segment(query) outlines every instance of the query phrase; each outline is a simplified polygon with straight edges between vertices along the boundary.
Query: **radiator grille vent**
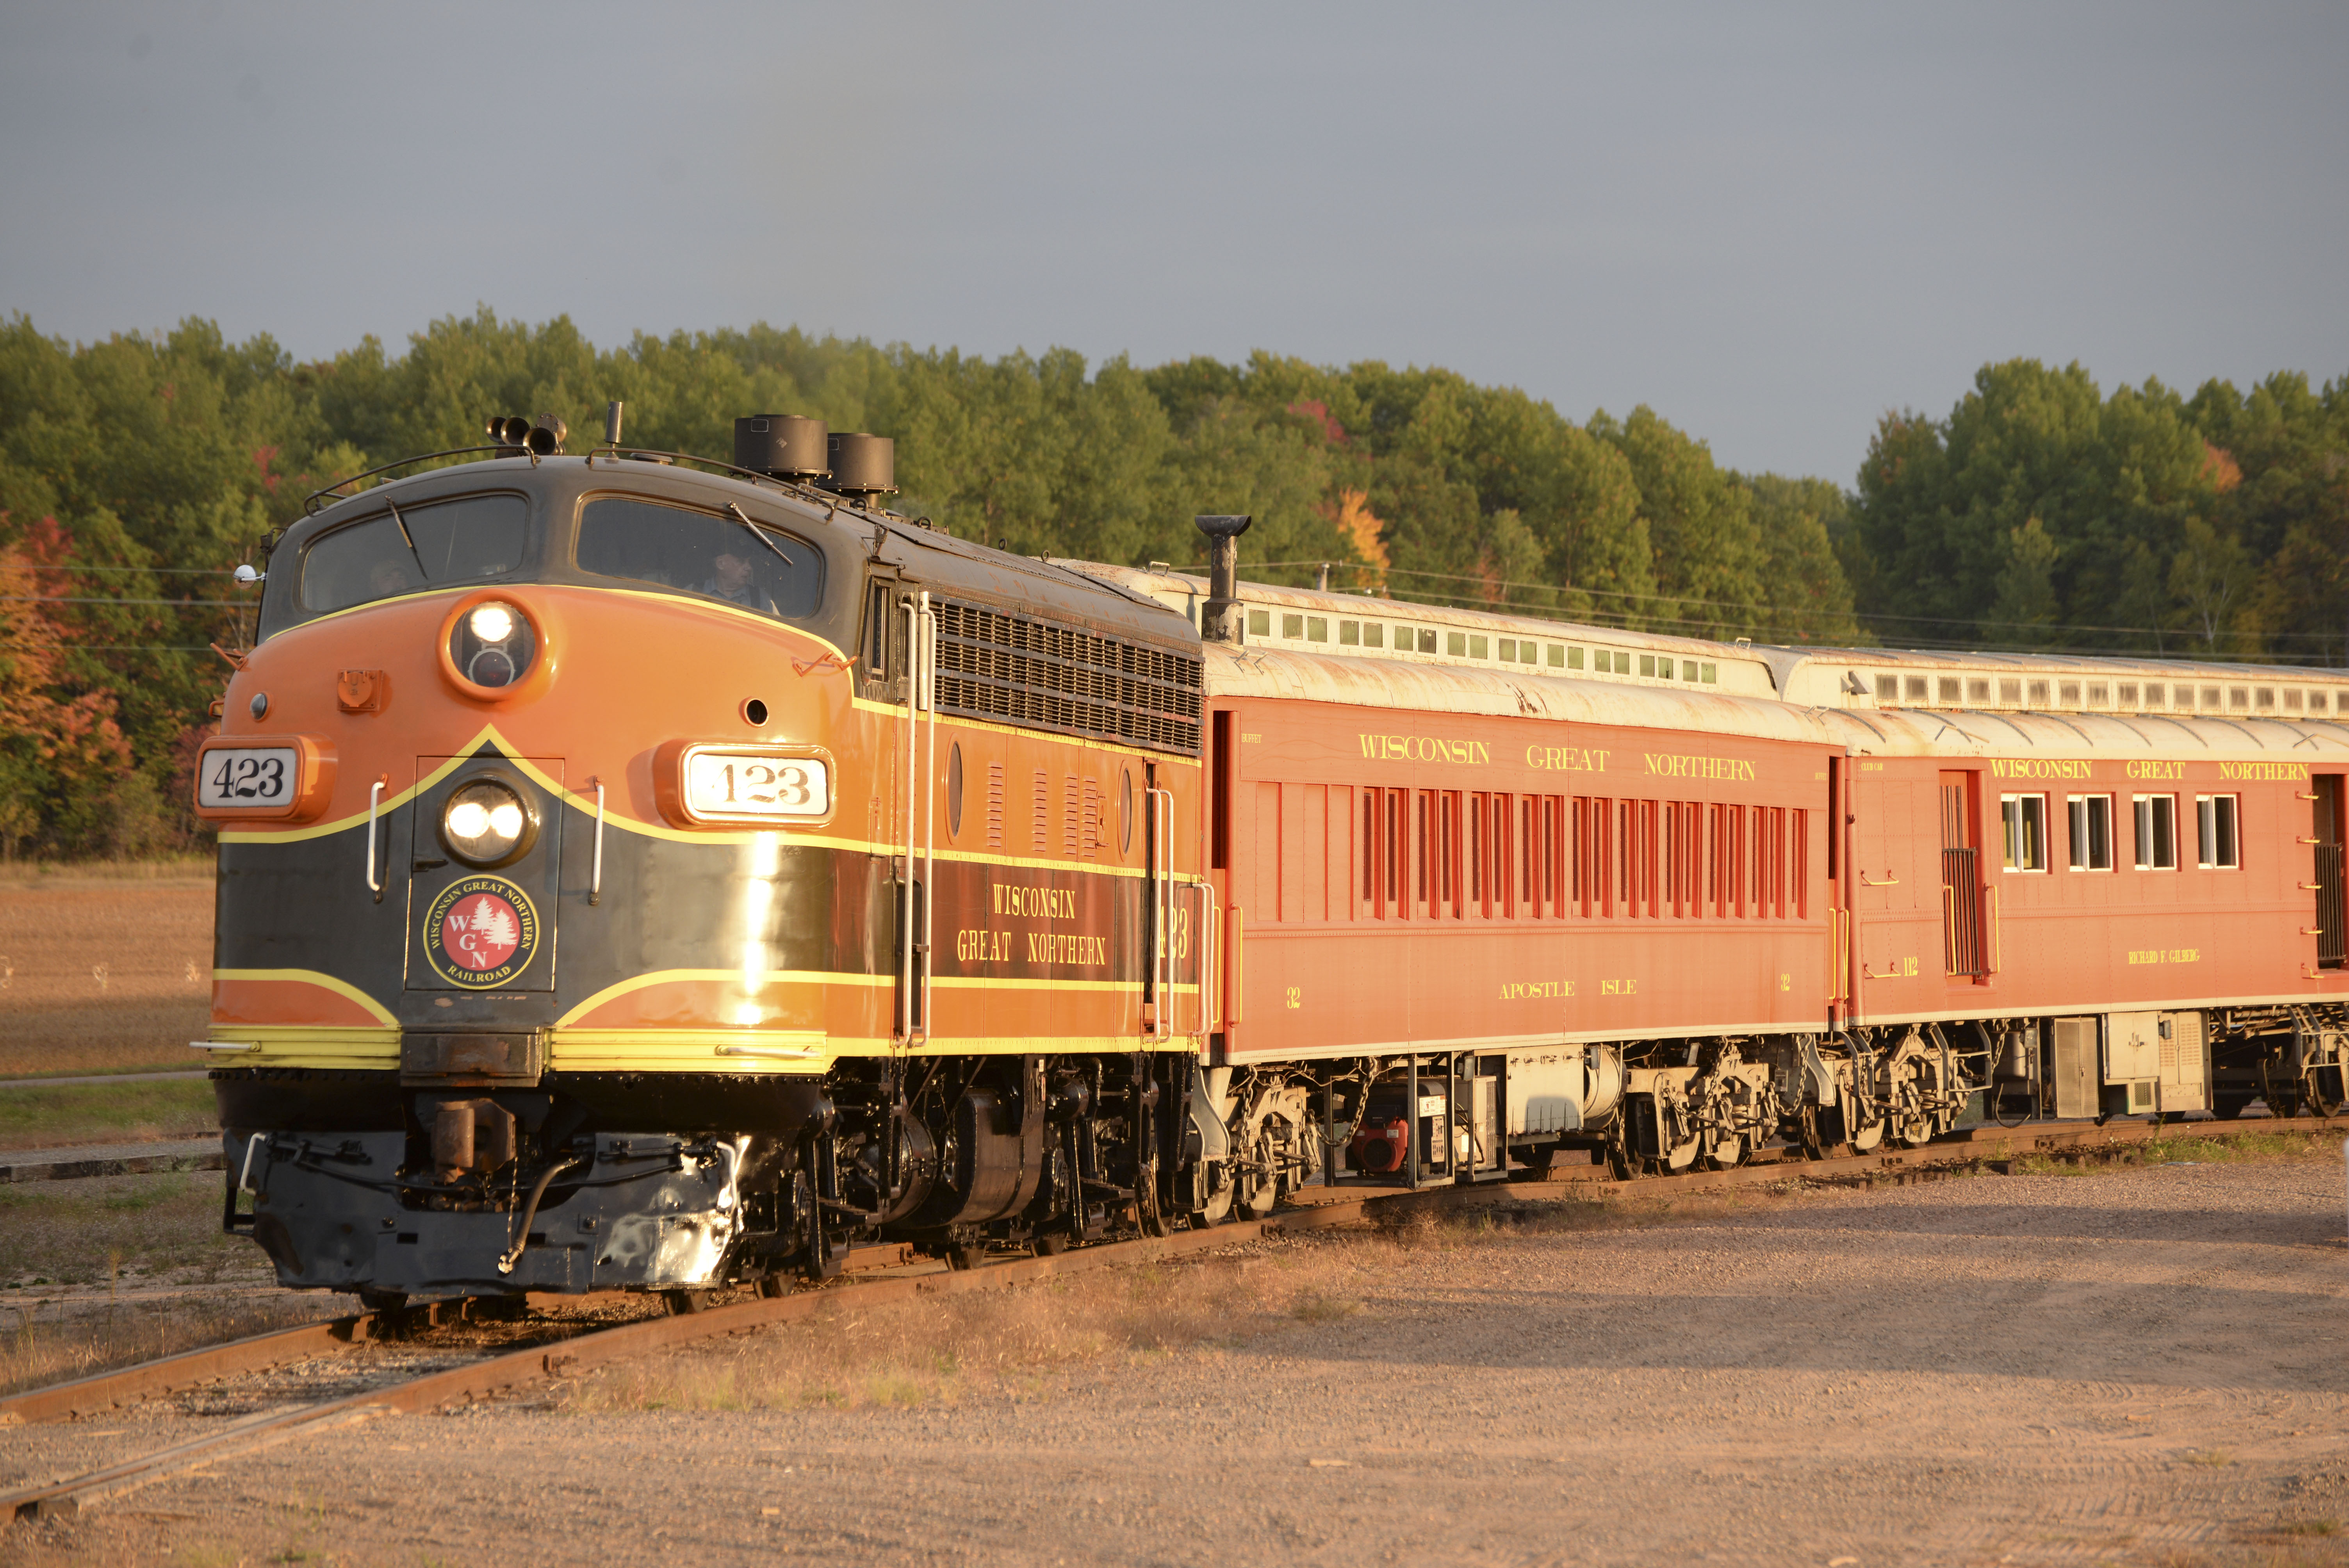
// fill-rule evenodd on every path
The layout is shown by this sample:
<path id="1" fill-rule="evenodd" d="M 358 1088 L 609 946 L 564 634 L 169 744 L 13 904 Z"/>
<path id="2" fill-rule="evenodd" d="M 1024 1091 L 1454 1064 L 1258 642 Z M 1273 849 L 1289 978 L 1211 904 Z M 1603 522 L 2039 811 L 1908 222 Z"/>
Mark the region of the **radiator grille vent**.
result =
<path id="1" fill-rule="evenodd" d="M 939 627 L 936 691 L 940 712 L 1196 756 L 1203 670 L 1199 659 L 979 607 L 948 602 L 937 605 Z"/>

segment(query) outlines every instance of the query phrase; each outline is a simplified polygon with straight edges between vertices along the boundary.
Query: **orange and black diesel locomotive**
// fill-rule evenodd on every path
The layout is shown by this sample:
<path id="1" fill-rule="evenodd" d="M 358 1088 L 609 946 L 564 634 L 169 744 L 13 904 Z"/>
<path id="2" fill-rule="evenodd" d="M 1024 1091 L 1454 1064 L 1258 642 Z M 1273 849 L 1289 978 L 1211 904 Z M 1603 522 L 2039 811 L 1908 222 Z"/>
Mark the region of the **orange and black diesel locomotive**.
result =
<path id="1" fill-rule="evenodd" d="M 1040 1249 L 1263 1212 L 1308 1180 L 1410 1184 L 1504 1178 L 1579 1150 L 1630 1173 L 1734 1163 L 1777 1138 L 1813 1152 L 1926 1140 L 1970 1119 L 2336 1108 L 2344 1098 L 2343 788 L 2349 677 L 2137 661 L 1753 648 L 1237 583 L 1238 518 L 1208 519 L 1214 576 L 1016 558 L 891 512 L 888 443 L 778 415 L 739 421 L 732 465 L 622 447 L 616 409 L 602 448 L 568 457 L 553 425 L 496 420 L 479 459 L 334 493 L 272 543 L 256 634 L 199 760 L 197 809 L 221 830 L 211 1056 L 230 1164 L 225 1225 L 254 1235 L 286 1285 L 407 1296 L 626 1288 L 673 1294 L 829 1274 L 858 1241 L 902 1241 L 967 1265 L 991 1244 Z"/>

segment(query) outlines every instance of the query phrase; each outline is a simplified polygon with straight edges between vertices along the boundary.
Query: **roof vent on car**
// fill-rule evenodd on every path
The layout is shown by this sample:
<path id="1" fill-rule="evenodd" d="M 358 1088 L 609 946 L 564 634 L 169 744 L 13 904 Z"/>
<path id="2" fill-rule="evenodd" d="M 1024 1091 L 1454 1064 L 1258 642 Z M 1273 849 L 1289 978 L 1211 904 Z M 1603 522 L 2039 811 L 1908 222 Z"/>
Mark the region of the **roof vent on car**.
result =
<path id="1" fill-rule="evenodd" d="M 823 421 L 798 416 L 771 414 L 739 418 L 734 422 L 733 466 L 793 480 L 817 480 L 830 472 L 826 459 L 827 428 Z"/>
<path id="2" fill-rule="evenodd" d="M 864 433 L 832 433 L 826 442 L 831 478 L 825 488 L 854 500 L 868 503 L 875 497 L 895 492 L 893 439 Z"/>

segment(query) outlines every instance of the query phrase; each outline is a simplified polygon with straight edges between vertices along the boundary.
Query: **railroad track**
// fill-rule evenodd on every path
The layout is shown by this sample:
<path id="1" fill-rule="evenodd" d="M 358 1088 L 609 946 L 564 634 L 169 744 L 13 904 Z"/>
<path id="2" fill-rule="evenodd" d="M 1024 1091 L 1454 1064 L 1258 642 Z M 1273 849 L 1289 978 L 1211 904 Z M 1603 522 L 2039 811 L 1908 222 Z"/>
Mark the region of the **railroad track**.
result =
<path id="1" fill-rule="evenodd" d="M 2340 1122 L 2303 1118 L 2157 1126 L 2140 1122 L 1973 1129 L 1927 1145 L 1816 1160 L 1765 1154 L 1733 1169 L 1618 1181 L 1600 1167 L 1554 1169 L 1516 1181 L 1420 1190 L 1309 1189 L 1299 1202 L 1258 1220 L 1096 1246 L 1050 1256 L 1006 1258 L 975 1270 L 873 1278 L 871 1273 L 904 1257 L 899 1248 L 882 1248 L 862 1261 L 868 1277 L 836 1288 L 750 1300 L 610 1326 L 583 1326 L 556 1337 L 380 1387 L 264 1414 L 211 1433 L 78 1476 L 0 1496 L 0 1517 L 57 1518 L 191 1468 L 304 1435 L 388 1415 L 420 1412 L 605 1367 L 683 1344 L 740 1334 L 809 1317 L 846 1289 L 864 1306 L 930 1294 L 1001 1288 L 1050 1276 L 1221 1249 L 1266 1234 L 1375 1222 L 1419 1212 L 1525 1203 L 1531 1189 L 1573 1187 L 1593 1194 L 1634 1196 L 1802 1181 L 1915 1179 L 1939 1168 L 1998 1165 L 2041 1152 L 2116 1153 L 2159 1137 L 2345 1130 Z M 0 1398 L 0 1425 L 70 1419 L 350 1347 L 456 1323 L 483 1310 L 481 1301 L 460 1297 L 389 1315 L 371 1313 L 269 1333 Z"/>

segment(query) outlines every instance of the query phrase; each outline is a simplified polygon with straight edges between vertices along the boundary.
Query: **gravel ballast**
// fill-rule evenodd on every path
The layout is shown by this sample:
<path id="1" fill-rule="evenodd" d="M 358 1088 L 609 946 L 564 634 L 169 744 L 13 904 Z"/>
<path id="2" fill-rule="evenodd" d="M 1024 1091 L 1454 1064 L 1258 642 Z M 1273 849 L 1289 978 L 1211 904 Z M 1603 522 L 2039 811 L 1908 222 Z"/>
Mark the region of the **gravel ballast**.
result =
<path id="1" fill-rule="evenodd" d="M 586 1387 L 439 1417 L 387 1418 L 284 1444 L 59 1524 L 5 1526 L 0 1558 L 313 1555 L 339 1561 L 723 1562 L 1413 1563 L 2298 1563 L 2349 1559 L 2349 1264 L 2340 1153 L 2002 1178 L 1657 1207 L 1651 1223 L 1272 1242 L 1245 1262 L 1246 1278 L 1329 1278 L 1349 1293 L 1342 1310 L 1294 1314 L 1159 1351 L 1111 1350 L 1024 1378 L 970 1380 L 904 1401 L 720 1409 L 597 1408 Z M 77 1470 L 167 1441 L 171 1417 L 160 1411 L 103 1425 L 0 1431 L 0 1489 Z"/>

